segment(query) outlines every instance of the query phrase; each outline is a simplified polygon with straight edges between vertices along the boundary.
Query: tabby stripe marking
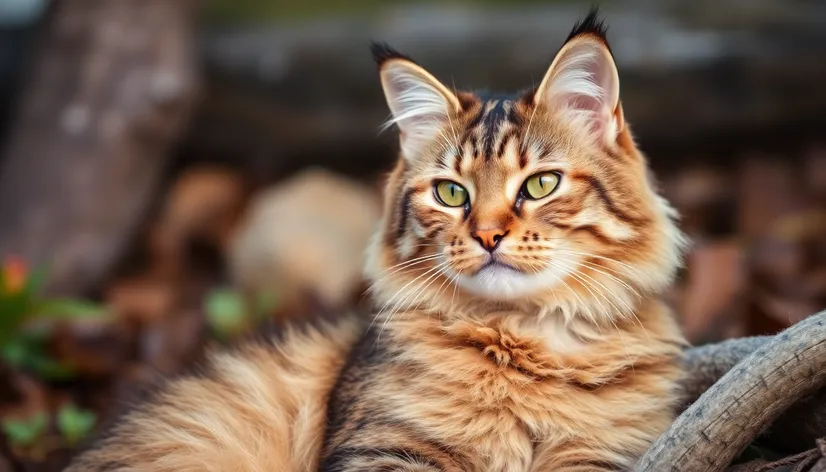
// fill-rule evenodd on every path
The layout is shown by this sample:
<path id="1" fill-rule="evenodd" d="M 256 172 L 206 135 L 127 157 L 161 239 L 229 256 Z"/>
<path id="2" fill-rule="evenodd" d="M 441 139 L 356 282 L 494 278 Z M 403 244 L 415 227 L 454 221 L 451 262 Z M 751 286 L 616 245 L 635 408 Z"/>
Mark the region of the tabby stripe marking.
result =
<path id="1" fill-rule="evenodd" d="M 507 115 L 507 120 L 516 128 L 520 128 L 524 123 L 523 117 L 517 110 L 516 104 L 512 103 Z"/>
<path id="2" fill-rule="evenodd" d="M 519 165 L 520 169 L 524 169 L 526 166 L 528 162 L 527 153 L 525 149 L 520 149 L 519 154 Z"/>
<path id="3" fill-rule="evenodd" d="M 591 175 L 583 175 L 581 176 L 573 176 L 575 179 L 582 180 L 588 183 L 594 190 L 607 209 L 619 219 L 625 222 L 639 224 L 647 222 L 647 219 L 633 216 L 617 207 L 615 203 L 599 180 Z"/>
<path id="4" fill-rule="evenodd" d="M 516 132 L 513 128 L 507 132 L 503 136 L 499 146 L 497 154 L 500 158 L 504 156 L 507 146 L 509 142 L 512 138 L 516 136 Z M 525 166 L 520 166 L 523 167 Z"/>
<path id="5" fill-rule="evenodd" d="M 400 240 L 404 234 L 407 228 L 409 216 L 412 196 L 416 189 L 410 188 L 405 191 L 399 205 L 398 225 L 396 229 L 396 239 Z"/>
<path id="6" fill-rule="evenodd" d="M 461 144 L 463 144 L 468 140 L 472 133 L 482 120 L 484 118 L 485 110 L 485 105 L 481 105 L 477 113 L 474 117 L 468 124 L 464 133 L 461 140 Z"/>
<path id="7" fill-rule="evenodd" d="M 487 106 L 488 110 L 482 124 L 482 140 L 484 144 L 483 151 L 486 161 L 488 161 L 492 158 L 497 134 L 502 123 L 506 116 L 505 101 L 496 100 L 492 102 Z"/>
<path id="8" fill-rule="evenodd" d="M 341 472 L 348 471 L 347 465 L 355 459 L 363 458 L 378 459 L 393 459 L 397 461 L 399 466 L 403 465 L 424 464 L 439 471 L 445 470 L 441 464 L 434 459 L 425 456 L 420 453 L 401 448 L 374 448 L 351 447 L 339 449 L 325 461 L 322 472 Z"/>

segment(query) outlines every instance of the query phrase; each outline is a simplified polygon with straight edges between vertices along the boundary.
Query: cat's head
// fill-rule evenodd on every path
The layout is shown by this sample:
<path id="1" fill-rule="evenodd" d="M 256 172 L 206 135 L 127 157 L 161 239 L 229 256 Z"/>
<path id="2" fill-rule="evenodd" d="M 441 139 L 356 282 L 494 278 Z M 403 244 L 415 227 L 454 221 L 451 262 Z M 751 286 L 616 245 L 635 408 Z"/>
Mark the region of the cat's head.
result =
<path id="1" fill-rule="evenodd" d="M 674 212 L 655 190 L 644 158 L 636 147 L 623 117 L 618 74 L 601 24 L 593 11 L 584 21 L 576 25 L 536 89 L 511 99 L 489 99 L 447 87 L 416 63 L 386 46 L 373 46 L 384 91 L 392 116 L 389 122 L 400 130 L 401 157 L 387 184 L 384 219 L 368 255 L 367 275 L 374 282 L 377 302 L 388 312 L 416 307 L 449 310 L 455 304 L 530 305 L 594 318 L 627 314 L 639 296 L 662 290 L 671 280 L 679 264 L 683 238 L 673 222 Z"/>

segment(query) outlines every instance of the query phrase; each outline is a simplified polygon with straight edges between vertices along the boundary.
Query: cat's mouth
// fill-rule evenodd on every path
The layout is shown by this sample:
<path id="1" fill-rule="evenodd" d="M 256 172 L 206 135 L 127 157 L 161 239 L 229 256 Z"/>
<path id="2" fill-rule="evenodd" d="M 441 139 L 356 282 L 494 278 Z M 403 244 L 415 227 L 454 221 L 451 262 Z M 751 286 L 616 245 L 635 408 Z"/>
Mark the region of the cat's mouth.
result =
<path id="1" fill-rule="evenodd" d="M 518 269 L 510 265 L 505 263 L 498 260 L 494 257 L 490 257 L 488 261 L 484 264 L 476 271 L 474 275 L 477 276 L 486 272 L 492 272 L 494 273 L 504 271 L 516 272 L 521 273 Z"/>
<path id="2" fill-rule="evenodd" d="M 524 272 L 494 256 L 490 256 L 483 265 L 470 274 L 458 277 L 457 283 L 469 291 L 487 298 L 501 299 L 524 295 L 534 290 L 529 277 Z"/>
<path id="3" fill-rule="evenodd" d="M 552 287 L 556 281 L 561 280 L 565 277 L 568 268 L 559 264 L 549 266 L 539 271 L 527 271 L 502 260 L 504 255 L 493 254 L 488 256 L 482 265 L 474 271 L 458 276 L 455 282 L 461 287 L 484 298 L 500 300 L 529 296 Z"/>

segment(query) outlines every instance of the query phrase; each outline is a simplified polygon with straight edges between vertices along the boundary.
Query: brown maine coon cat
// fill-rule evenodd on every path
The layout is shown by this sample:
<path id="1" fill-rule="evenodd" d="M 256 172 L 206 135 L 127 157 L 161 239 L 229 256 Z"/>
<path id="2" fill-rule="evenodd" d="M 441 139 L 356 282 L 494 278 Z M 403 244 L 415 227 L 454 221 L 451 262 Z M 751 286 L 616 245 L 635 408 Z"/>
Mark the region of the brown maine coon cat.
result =
<path id="1" fill-rule="evenodd" d="M 203 374 L 171 381 L 154 399 L 127 415 L 106 437 L 76 460 L 69 471 L 207 471 L 268 472 L 319 471 L 498 472 L 628 470 L 673 418 L 683 337 L 658 295 L 669 285 L 679 264 L 683 238 L 674 223 L 675 213 L 656 191 L 646 161 L 634 143 L 620 105 L 618 75 L 601 25 L 594 12 L 574 28 L 538 87 L 514 98 L 493 98 L 449 89 L 416 63 L 389 48 L 373 46 L 393 123 L 400 129 L 401 156 L 386 185 L 384 215 L 368 255 L 367 270 L 378 315 L 365 323 L 353 315 L 331 323 L 289 328 L 276 341 L 246 344 L 233 352 L 214 353 Z"/>

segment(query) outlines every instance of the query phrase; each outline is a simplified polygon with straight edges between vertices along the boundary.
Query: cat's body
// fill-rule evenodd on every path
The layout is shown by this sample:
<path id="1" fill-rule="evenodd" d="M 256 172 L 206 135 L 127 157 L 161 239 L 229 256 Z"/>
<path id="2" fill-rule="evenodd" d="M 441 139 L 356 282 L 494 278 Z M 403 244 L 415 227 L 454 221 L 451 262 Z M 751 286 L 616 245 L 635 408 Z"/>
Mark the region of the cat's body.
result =
<path id="1" fill-rule="evenodd" d="M 391 322 L 386 329 L 376 326 L 357 345 L 330 401 L 326 458 L 320 471 L 514 472 L 627 470 L 672 419 L 675 381 L 679 373 L 673 364 L 681 340 L 663 307 L 652 301 L 638 311 L 642 325 L 629 321 L 583 349 L 557 350 L 531 328 L 521 328 L 517 319 L 505 312 L 484 317 L 440 319 L 438 314 L 423 312 L 404 313 L 408 320 Z"/>
<path id="2" fill-rule="evenodd" d="M 364 326 L 344 320 L 325 334 L 291 335 L 274 347 L 251 347 L 237 355 L 218 355 L 210 376 L 175 381 L 159 399 L 129 416 L 101 446 L 83 455 L 73 470 L 144 470 L 501 472 L 627 470 L 673 418 L 682 336 L 657 295 L 669 284 L 679 263 L 682 238 L 673 222 L 674 212 L 655 192 L 646 165 L 623 120 L 617 75 L 600 25 L 593 15 L 575 28 L 538 88 L 518 98 L 486 100 L 472 94 L 452 92 L 418 65 L 389 49 L 376 47 L 385 94 L 401 134 L 401 159 L 387 182 L 384 217 L 368 254 L 367 271 L 379 316 Z"/>
<path id="3" fill-rule="evenodd" d="M 66 472 L 295 472 L 316 470 L 323 444 L 328 396 L 352 348 L 363 332 L 364 324 L 359 320 L 346 317 L 336 323 L 290 329 L 273 341 L 250 343 L 234 351 L 213 353 L 200 375 L 181 378 L 168 383 L 153 398 L 119 420 L 109 432 L 90 449 L 74 460 Z"/>

